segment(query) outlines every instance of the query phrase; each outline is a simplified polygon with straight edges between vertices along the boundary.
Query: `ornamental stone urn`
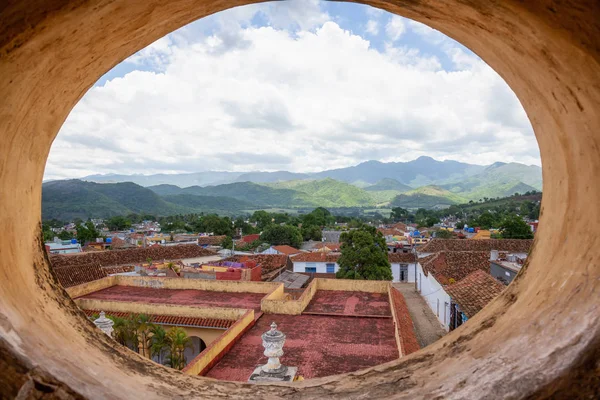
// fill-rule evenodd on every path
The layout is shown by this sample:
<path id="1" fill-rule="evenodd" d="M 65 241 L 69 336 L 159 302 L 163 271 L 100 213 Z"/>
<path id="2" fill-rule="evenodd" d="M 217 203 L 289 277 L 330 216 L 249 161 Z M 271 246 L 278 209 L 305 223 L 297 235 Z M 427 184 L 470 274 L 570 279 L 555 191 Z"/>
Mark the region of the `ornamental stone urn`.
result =
<path id="1" fill-rule="evenodd" d="M 100 329 L 106 334 L 111 337 L 113 336 L 113 328 L 114 322 L 110 319 L 105 317 L 105 312 L 101 310 L 99 318 L 93 321 L 96 326 Z"/>
<path id="2" fill-rule="evenodd" d="M 256 382 L 265 381 L 269 382 L 278 381 L 292 381 L 296 375 L 297 367 L 289 367 L 281 364 L 279 358 L 284 355 L 283 348 L 286 339 L 286 335 L 277 329 L 275 322 L 270 325 L 270 330 L 262 334 L 262 344 L 265 350 L 264 355 L 269 358 L 267 364 L 257 367 L 249 378 L 249 382 Z"/>

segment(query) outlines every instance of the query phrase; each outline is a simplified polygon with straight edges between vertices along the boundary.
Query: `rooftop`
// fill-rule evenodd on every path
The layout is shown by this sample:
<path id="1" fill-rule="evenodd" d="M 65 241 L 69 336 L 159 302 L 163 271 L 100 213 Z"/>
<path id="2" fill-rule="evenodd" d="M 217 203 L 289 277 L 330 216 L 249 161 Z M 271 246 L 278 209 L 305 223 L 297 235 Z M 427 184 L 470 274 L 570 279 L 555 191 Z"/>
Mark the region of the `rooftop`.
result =
<path id="1" fill-rule="evenodd" d="M 414 254 L 410 253 L 404 253 L 401 252 L 397 253 L 388 253 L 388 259 L 390 263 L 412 263 L 416 262 L 416 258 Z"/>
<path id="2" fill-rule="evenodd" d="M 295 254 L 300 253 L 300 250 L 288 245 L 280 245 L 278 246 L 273 246 L 273 250 L 274 249 L 280 253 L 287 255 L 291 255 Z"/>
<path id="3" fill-rule="evenodd" d="M 273 279 L 273 282 L 283 282 L 285 287 L 291 289 L 299 289 L 303 287 L 310 278 L 309 276 L 302 274 L 296 273 L 289 271 L 283 271 L 280 275 Z"/>
<path id="4" fill-rule="evenodd" d="M 374 316 L 387 317 L 391 316 L 389 295 L 386 293 L 374 293 L 368 292 L 346 291 L 318 290 L 314 295 L 311 301 L 304 311 L 305 313 L 334 314 L 348 316 Z"/>
<path id="5" fill-rule="evenodd" d="M 391 361 L 399 357 L 394 332 L 394 324 L 392 318 L 370 318 L 312 315 L 281 315 L 273 314 L 262 316 L 256 323 L 206 375 L 211 378 L 246 382 L 256 366 L 267 362 L 262 345 L 261 335 L 269 329 L 271 322 L 277 322 L 278 328 L 288 336 L 283 349 L 285 354 L 281 358 L 281 364 L 298 367 L 298 374 L 306 379 L 326 376 L 354 371 Z"/>
<path id="6" fill-rule="evenodd" d="M 341 254 L 339 253 L 335 253 L 331 252 L 327 253 L 319 252 L 314 252 L 310 253 L 305 253 L 299 254 L 291 258 L 292 262 L 329 262 L 333 263 L 337 262 Z"/>
<path id="7" fill-rule="evenodd" d="M 53 268 L 57 269 L 63 267 L 81 265 L 87 265 L 108 266 L 141 263 L 145 262 L 149 258 L 155 261 L 170 260 L 216 255 L 217 254 L 194 244 L 190 245 L 162 246 L 143 248 L 138 248 L 119 250 L 104 251 L 89 253 L 78 253 L 59 255 L 50 255 L 50 260 Z"/>
<path id="8" fill-rule="evenodd" d="M 149 318 L 149 322 L 152 323 L 164 325 L 183 326 L 208 328 L 219 329 L 227 329 L 237 321 L 233 320 L 210 318 L 200 318 L 177 316 L 163 315 L 147 314 Z M 126 318 L 132 315 L 134 313 L 124 312 L 116 312 L 110 311 L 105 314 L 122 318 Z M 100 310 L 83 310 L 85 314 L 89 317 L 100 313 Z"/>
<path id="9" fill-rule="evenodd" d="M 152 304 L 169 304 L 193 306 L 218 307 L 238 308 L 260 310 L 260 305 L 262 298 L 266 295 L 263 293 L 246 293 L 206 291 L 194 289 L 162 289 L 147 287 L 125 286 L 112 286 L 105 289 L 88 294 L 79 298 L 88 299 L 143 303 Z"/>
<path id="10" fill-rule="evenodd" d="M 439 282 L 443 285 L 449 284 L 451 279 L 457 282 L 463 279 L 468 275 L 476 270 L 489 271 L 489 252 L 483 251 L 442 251 L 424 261 L 420 259 L 423 269 L 428 273 L 432 273 Z"/>
<path id="11" fill-rule="evenodd" d="M 209 245 L 218 246 L 222 244 L 226 237 L 225 235 L 221 235 L 217 236 L 199 236 L 197 237 L 197 241 L 199 245 Z"/>
<path id="12" fill-rule="evenodd" d="M 533 243 L 532 239 L 495 239 L 483 240 L 461 239 L 434 239 L 417 249 L 419 253 L 434 253 L 442 251 L 488 251 L 495 250 L 519 253 L 528 253 Z"/>
<path id="13" fill-rule="evenodd" d="M 470 318 L 478 312 L 497 296 L 499 295 L 506 286 L 498 281 L 486 272 L 477 270 L 458 282 L 445 287 L 446 291 L 450 296 L 459 306 L 462 312 Z"/>

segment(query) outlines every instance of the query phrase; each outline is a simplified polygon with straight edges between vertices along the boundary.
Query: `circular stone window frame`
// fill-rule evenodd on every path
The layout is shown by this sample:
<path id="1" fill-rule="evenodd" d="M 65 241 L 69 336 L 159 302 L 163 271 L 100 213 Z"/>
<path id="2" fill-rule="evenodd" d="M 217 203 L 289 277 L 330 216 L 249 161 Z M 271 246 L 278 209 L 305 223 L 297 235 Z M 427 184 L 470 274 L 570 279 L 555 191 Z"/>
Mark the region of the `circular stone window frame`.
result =
<path id="1" fill-rule="evenodd" d="M 377 0 L 361 2 L 425 23 L 469 47 L 503 77 L 523 104 L 536 134 L 543 162 L 544 192 L 540 225 L 529 261 L 506 291 L 466 324 L 425 349 L 398 360 L 361 371 L 285 385 L 252 385 L 187 376 L 156 364 L 118 346 L 95 329 L 60 286 L 49 267 L 41 238 L 41 186 L 46 159 L 53 141 L 71 109 L 97 79 L 128 56 L 179 27 L 210 14 L 253 1 L 233 0 L 87 0 L 10 0 L 0 7 L 0 229 L 0 398 L 188 398 L 408 398 L 412 399 L 481 398 L 595 398 L 600 392 L 600 247 L 598 241 L 600 230 L 600 106 L 600 3 L 595 0 L 502 0 Z"/>

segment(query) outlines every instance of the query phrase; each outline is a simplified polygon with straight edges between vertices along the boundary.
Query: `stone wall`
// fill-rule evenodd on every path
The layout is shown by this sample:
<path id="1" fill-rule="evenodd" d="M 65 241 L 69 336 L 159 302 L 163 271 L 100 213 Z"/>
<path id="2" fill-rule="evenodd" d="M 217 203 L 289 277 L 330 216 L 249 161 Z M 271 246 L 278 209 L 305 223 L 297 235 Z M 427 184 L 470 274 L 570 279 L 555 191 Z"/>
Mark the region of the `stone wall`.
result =
<path id="1" fill-rule="evenodd" d="M 239 318 L 234 325 L 233 325 L 214 341 L 182 370 L 184 374 L 197 376 L 205 373 L 220 360 L 243 334 L 254 325 L 255 319 L 253 310 L 249 310 Z"/>

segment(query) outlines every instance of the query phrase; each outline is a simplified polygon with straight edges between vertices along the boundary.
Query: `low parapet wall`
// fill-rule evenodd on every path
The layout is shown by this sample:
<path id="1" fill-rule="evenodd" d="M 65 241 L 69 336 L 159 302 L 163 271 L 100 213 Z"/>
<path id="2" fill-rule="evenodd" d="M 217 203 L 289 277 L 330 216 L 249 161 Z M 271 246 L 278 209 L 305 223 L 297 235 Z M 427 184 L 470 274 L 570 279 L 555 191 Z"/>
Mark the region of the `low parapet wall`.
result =
<path id="1" fill-rule="evenodd" d="M 395 288 L 390 286 L 389 291 L 390 304 L 395 327 L 395 332 L 396 340 L 400 357 L 408 355 L 420 349 L 419 343 L 417 339 L 412 319 L 410 316 L 406 302 L 403 295 Z"/>
<path id="2" fill-rule="evenodd" d="M 261 302 L 261 309 L 264 313 L 273 314 L 277 314 L 300 315 L 308 305 L 312 299 L 317 289 L 317 280 L 313 280 L 298 299 L 295 300 L 291 299 L 287 299 L 282 286 L 281 292 L 277 291 L 265 297 Z"/>
<path id="3" fill-rule="evenodd" d="M 320 290 L 354 291 L 376 293 L 388 293 L 391 283 L 388 281 L 356 280 L 346 279 L 331 279 L 317 278 L 312 282 L 317 282 L 317 289 Z"/>
<path id="4" fill-rule="evenodd" d="M 270 293 L 281 286 L 283 289 L 283 284 L 275 282 L 232 281 L 207 280 L 160 277 L 117 276 L 116 284 L 122 286 L 126 286 L 147 287 L 165 289 L 192 289 L 206 291 L 244 293 Z"/>
<path id="5" fill-rule="evenodd" d="M 108 313 L 113 312 L 124 312 L 138 314 L 150 314 L 200 318 L 210 318 L 217 319 L 236 320 L 243 316 L 248 310 L 247 309 L 229 308 L 207 307 L 188 306 L 164 304 L 152 304 L 136 302 L 122 301 L 112 301 L 80 298 L 74 301 L 80 308 L 90 310 L 100 310 Z"/>
<path id="6" fill-rule="evenodd" d="M 214 341 L 186 366 L 181 372 L 190 375 L 203 375 L 209 371 L 231 348 L 244 333 L 254 325 L 255 321 L 254 314 L 254 310 L 248 310 L 228 329 Z"/>
<path id="7" fill-rule="evenodd" d="M 70 287 L 65 289 L 69 295 L 73 299 L 113 286 L 117 284 L 117 276 L 109 276 L 104 278 L 88 282 L 78 285 Z"/>

